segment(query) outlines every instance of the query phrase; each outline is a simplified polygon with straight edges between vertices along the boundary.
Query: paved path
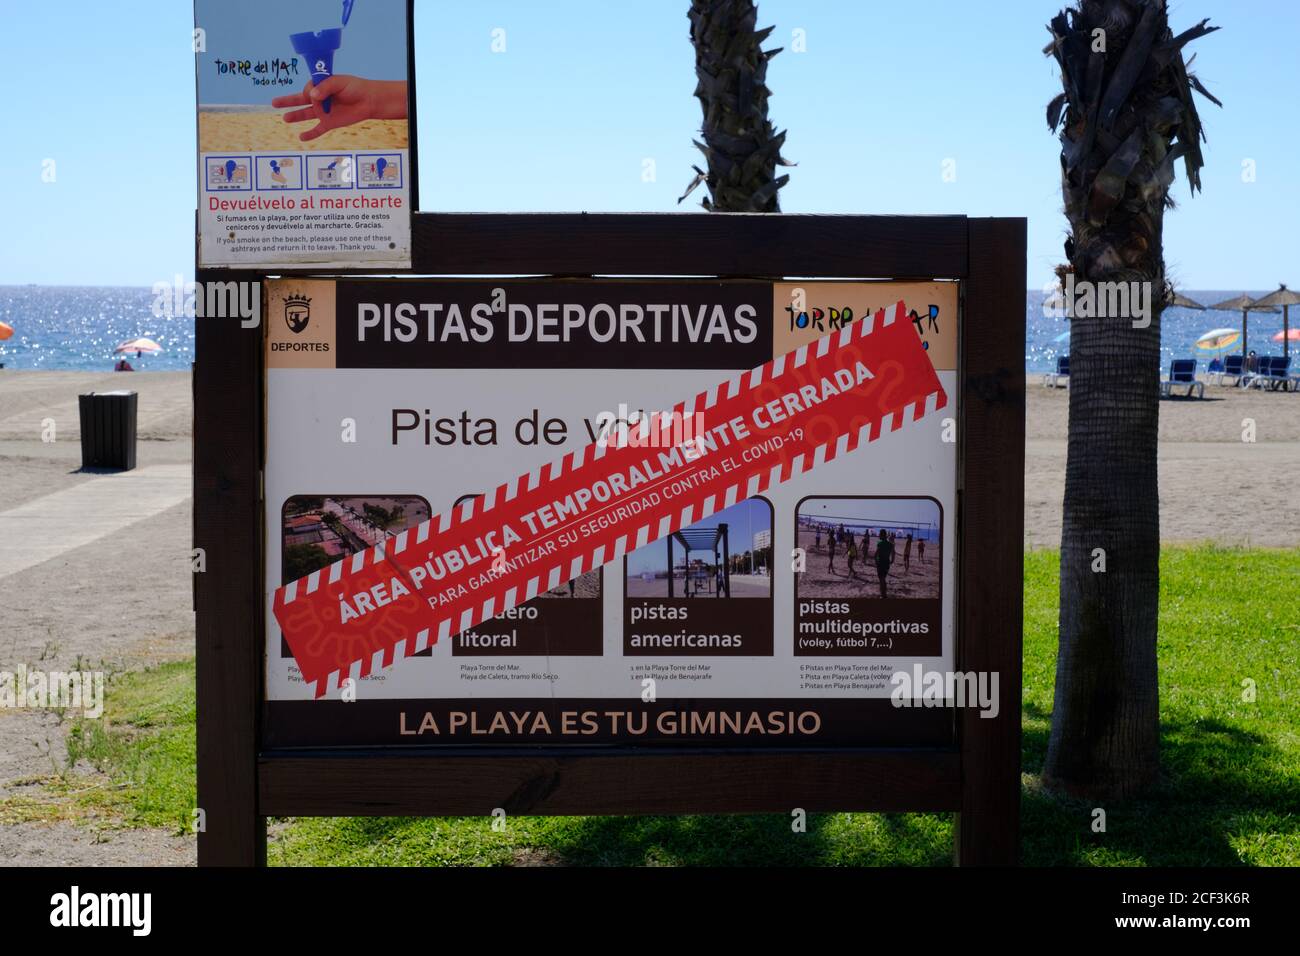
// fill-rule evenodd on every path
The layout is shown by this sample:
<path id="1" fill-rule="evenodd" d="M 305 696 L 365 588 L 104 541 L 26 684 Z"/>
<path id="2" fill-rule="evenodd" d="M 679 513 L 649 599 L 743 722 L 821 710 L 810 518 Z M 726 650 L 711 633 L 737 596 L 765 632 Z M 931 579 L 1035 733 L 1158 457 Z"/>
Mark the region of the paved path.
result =
<path id="1" fill-rule="evenodd" d="M 134 523 L 154 516 L 191 498 L 192 474 L 189 464 L 158 464 L 123 473 L 100 476 L 65 489 L 30 500 L 0 513 L 0 578 L 20 572 L 119 531 Z"/>

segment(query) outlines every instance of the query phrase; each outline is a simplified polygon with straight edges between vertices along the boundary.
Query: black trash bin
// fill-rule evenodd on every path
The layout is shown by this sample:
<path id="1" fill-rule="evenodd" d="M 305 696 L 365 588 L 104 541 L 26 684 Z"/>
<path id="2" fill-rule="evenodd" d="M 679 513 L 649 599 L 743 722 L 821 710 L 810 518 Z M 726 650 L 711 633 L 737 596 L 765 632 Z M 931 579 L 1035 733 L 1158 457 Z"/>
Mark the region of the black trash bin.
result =
<path id="1" fill-rule="evenodd" d="M 130 470 L 136 468 L 137 392 L 121 390 L 108 392 L 96 392 L 79 395 L 80 426 L 83 468 Z"/>

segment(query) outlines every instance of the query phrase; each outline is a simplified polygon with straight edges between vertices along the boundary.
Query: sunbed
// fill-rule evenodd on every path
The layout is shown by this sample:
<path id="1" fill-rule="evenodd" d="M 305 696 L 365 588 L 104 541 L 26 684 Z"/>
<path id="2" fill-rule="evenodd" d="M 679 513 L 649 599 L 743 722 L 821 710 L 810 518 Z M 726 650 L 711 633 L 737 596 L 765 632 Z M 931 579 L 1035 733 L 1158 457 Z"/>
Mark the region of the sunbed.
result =
<path id="1" fill-rule="evenodd" d="M 1263 356 L 1258 359 L 1257 372 L 1248 378 L 1248 387 L 1267 388 L 1271 390 L 1286 389 L 1294 379 L 1289 370 L 1290 362 L 1290 356 Z"/>
<path id="2" fill-rule="evenodd" d="M 1171 363 L 1170 371 L 1168 379 L 1161 382 L 1161 397 L 1172 397 L 1172 387 L 1184 385 L 1188 386 L 1187 396 L 1191 397 L 1193 392 L 1197 392 L 1199 398 L 1204 398 L 1204 384 L 1197 380 L 1196 375 L 1197 359 L 1174 359 Z"/>
<path id="3" fill-rule="evenodd" d="M 1224 366 L 1222 371 L 1213 373 L 1214 385 L 1224 385 L 1224 379 L 1229 377 L 1233 378 L 1233 386 L 1240 386 L 1245 372 L 1245 359 L 1243 355 L 1229 355 L 1224 358 Z"/>
<path id="4" fill-rule="evenodd" d="M 1069 374 L 1069 355 L 1058 356 L 1056 371 L 1052 373 L 1048 373 L 1043 376 L 1043 386 L 1054 388 L 1063 386 L 1068 388 Z"/>

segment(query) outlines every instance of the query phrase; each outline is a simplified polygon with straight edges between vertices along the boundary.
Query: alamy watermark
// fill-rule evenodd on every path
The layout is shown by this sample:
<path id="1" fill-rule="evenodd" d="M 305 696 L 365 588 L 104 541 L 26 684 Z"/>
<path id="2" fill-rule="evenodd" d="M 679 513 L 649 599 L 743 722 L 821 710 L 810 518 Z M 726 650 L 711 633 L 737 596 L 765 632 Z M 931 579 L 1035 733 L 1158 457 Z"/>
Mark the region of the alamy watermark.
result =
<path id="1" fill-rule="evenodd" d="M 927 708 L 948 706 L 979 709 L 981 719 L 997 718 L 999 711 L 999 672 L 927 671 L 917 662 L 910 671 L 900 670 L 892 675 L 890 681 L 894 688 L 890 695 L 893 705 L 900 708 L 923 707 Z"/>
<path id="2" fill-rule="evenodd" d="M 124 892 L 120 893 L 100 892 L 82 892 L 78 885 L 73 885 L 67 893 L 56 893 L 50 897 L 51 910 L 49 920 L 51 926 L 57 928 L 129 928 L 136 937 L 148 936 L 151 932 L 152 894 L 147 892 Z"/>
<path id="3" fill-rule="evenodd" d="M 216 318 L 239 319 L 243 328 L 257 328 L 261 322 L 262 291 L 260 283 L 255 281 L 202 282 L 186 281 L 178 274 L 173 280 L 154 283 L 152 291 L 154 298 L 150 309 L 155 318 Z"/>
<path id="4" fill-rule="evenodd" d="M 1131 320 L 1133 328 L 1143 329 L 1150 326 L 1152 317 L 1152 283 L 1147 281 L 1109 282 L 1076 281 L 1074 273 L 1067 273 L 1063 287 L 1053 283 L 1043 287 L 1046 298 L 1042 307 L 1046 318 L 1118 318 Z"/>
<path id="5" fill-rule="evenodd" d="M 630 410 L 625 403 L 619 405 L 617 412 L 603 411 L 596 416 L 594 423 L 595 436 L 594 443 L 600 447 L 614 447 L 674 448 L 694 444 L 707 432 L 703 412 L 683 413 L 675 410 L 649 413 L 643 410 Z"/>
<path id="6" fill-rule="evenodd" d="M 105 676 L 101 671 L 73 671 L 69 672 L 32 670 L 21 664 L 17 671 L 0 671 L 0 709 L 81 709 L 85 718 L 95 719 L 102 716 Z"/>

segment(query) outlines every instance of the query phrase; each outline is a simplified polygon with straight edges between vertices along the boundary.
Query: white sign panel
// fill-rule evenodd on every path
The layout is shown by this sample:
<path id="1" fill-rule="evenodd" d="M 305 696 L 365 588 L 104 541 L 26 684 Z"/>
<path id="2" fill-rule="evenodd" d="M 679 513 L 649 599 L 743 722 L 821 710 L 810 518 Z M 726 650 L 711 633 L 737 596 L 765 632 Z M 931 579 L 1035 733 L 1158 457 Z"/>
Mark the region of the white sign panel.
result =
<path id="1" fill-rule="evenodd" d="M 201 268 L 409 268 L 411 247 L 411 129 L 408 121 L 407 12 L 404 0 L 311 0 L 280 4 L 251 0 L 197 0 L 195 42 L 198 102 L 198 190 Z"/>
<path id="2" fill-rule="evenodd" d="M 957 295 L 955 283 L 483 280 L 331 281 L 284 279 L 267 290 L 266 677 L 271 742 L 287 745 L 347 742 L 401 744 L 624 741 L 679 736 L 723 744 L 854 743 L 871 738 L 861 701 L 887 703 L 896 671 L 954 667 Z M 949 404 L 665 538 L 547 591 L 511 612 L 372 671 L 351 686 L 355 700 L 338 710 L 338 694 L 314 701 L 271 612 L 274 590 L 355 554 L 595 439 L 601 420 L 661 409 L 902 299 Z M 660 716 L 642 735 L 608 715 L 648 694 Z M 621 316 L 625 334 L 604 335 L 595 316 Z"/>

